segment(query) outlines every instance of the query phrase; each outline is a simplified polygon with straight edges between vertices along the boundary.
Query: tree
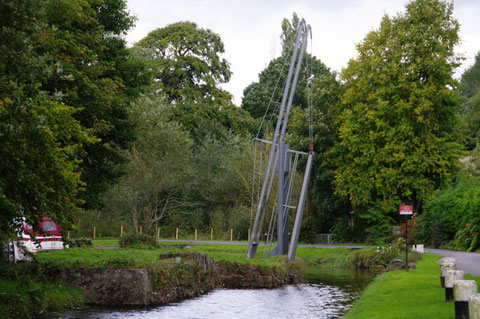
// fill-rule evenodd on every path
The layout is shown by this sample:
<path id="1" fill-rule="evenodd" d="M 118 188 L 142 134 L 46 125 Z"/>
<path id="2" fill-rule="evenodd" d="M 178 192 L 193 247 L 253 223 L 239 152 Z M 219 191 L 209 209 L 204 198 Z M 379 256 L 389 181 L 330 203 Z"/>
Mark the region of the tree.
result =
<path id="1" fill-rule="evenodd" d="M 151 227 L 166 217 L 169 212 L 194 204 L 184 201 L 182 176 L 190 158 L 190 149 L 192 142 L 187 132 L 183 130 L 179 124 L 169 118 L 169 107 L 164 98 L 150 94 L 146 94 L 137 99 L 130 109 L 130 115 L 136 126 L 138 138 L 133 144 L 131 149 L 125 153 L 129 161 L 129 172 L 110 193 L 111 198 L 109 208 L 111 210 L 124 212 L 130 219 L 136 232 L 138 232 L 141 225 L 145 233 L 149 233 Z"/>
<path id="2" fill-rule="evenodd" d="M 298 25 L 299 25 L 300 20 L 297 14 L 294 12 L 292 16 L 292 20 L 290 22 L 288 19 L 284 18 L 281 25 L 282 29 L 282 33 L 280 37 L 282 49 L 282 55 L 286 55 L 291 49 L 292 51 L 295 41 L 295 37 Z"/>
<path id="3" fill-rule="evenodd" d="M 41 217 L 47 214 L 63 225 L 71 225 L 73 221 L 73 213 L 81 202 L 78 198 L 78 193 L 83 187 L 79 165 L 84 145 L 98 141 L 74 118 L 77 112 L 73 107 L 63 104 L 59 92 L 49 92 L 42 89 L 42 84 L 55 69 L 52 63 L 54 56 L 47 52 L 42 52 L 38 47 L 42 43 L 45 30 L 43 10 L 46 3 L 42 1 L 5 1 L 0 4 L 0 15 L 2 23 L 0 30 L 0 124 L 0 155 L 2 159 L 0 166 L 0 209 L 2 213 L 0 221 L 0 241 L 12 233 L 11 225 L 13 217 L 24 216 L 37 230 L 39 226 L 37 217 Z"/>
<path id="4" fill-rule="evenodd" d="M 264 116 L 266 110 L 270 105 L 270 113 L 274 108 L 274 104 L 279 102 L 283 93 L 283 88 L 287 75 L 291 56 L 284 55 L 271 61 L 267 67 L 259 75 L 259 82 L 254 82 L 244 89 L 241 107 L 250 113 L 253 118 L 260 119 Z M 305 91 L 307 86 L 307 77 L 306 72 L 301 72 L 298 81 L 292 104 L 299 107 L 306 108 L 307 104 Z M 324 74 L 329 74 L 328 68 L 318 59 L 305 53 L 302 63 L 302 67 L 311 64 L 313 76 L 318 76 Z"/>
<path id="5" fill-rule="evenodd" d="M 229 64 L 221 55 L 224 51 L 224 46 L 219 35 L 208 29 L 202 29 L 192 22 L 178 22 L 150 32 L 147 36 L 136 44 L 136 54 L 146 60 L 155 80 L 159 82 L 163 92 L 167 97 L 169 102 L 192 101 L 208 101 L 218 105 L 224 105 L 231 104 L 231 95 L 217 86 L 220 84 L 228 82 L 231 75 Z"/>
<path id="6" fill-rule="evenodd" d="M 454 70 L 460 63 L 453 51 L 459 40 L 458 23 L 452 16 L 453 5 L 439 0 L 417 0 L 406 5 L 406 12 L 395 17 L 385 16 L 378 30 L 370 32 L 361 43 L 357 44 L 358 57 L 350 61 L 342 76 L 346 89 L 343 95 L 344 110 L 338 118 L 339 139 L 329 157 L 336 164 L 335 183 L 338 194 L 348 197 L 357 212 L 370 212 L 363 217 L 371 219 L 371 225 L 389 225 L 389 212 L 395 216 L 397 204 L 404 202 L 414 202 L 418 211 L 422 201 L 429 199 L 437 188 L 448 181 L 458 165 L 458 160 L 461 155 L 455 116 L 455 111 L 458 103 L 454 89 L 458 83 L 452 78 Z M 385 235 L 388 228 L 383 226 L 381 232 Z"/>
<path id="7" fill-rule="evenodd" d="M 465 136 L 467 149 L 472 150 L 477 146 L 480 138 L 480 116 L 479 118 L 480 110 L 480 51 L 476 56 L 474 65 L 473 65 L 464 72 L 461 79 L 459 90 L 462 99 L 461 116 L 463 125 L 462 127 L 462 131 Z"/>
<path id="8" fill-rule="evenodd" d="M 132 139 L 131 126 L 126 116 L 126 106 L 130 97 L 135 95 L 142 80 L 139 73 L 143 65 L 132 60 L 121 36 L 134 22 L 125 10 L 127 4 L 122 0 L 89 1 L 22 0 L 18 1 L 3 1 L 0 5 L 0 134 L 2 160 L 0 166 L 0 196 L 2 215 L 2 231 L 8 232 L 12 217 L 26 216 L 29 221 L 38 226 L 37 217 L 48 215 L 54 218 L 63 226 L 72 226 L 74 209 L 80 205 L 96 205 L 100 195 L 114 176 L 118 176 L 123 160 L 116 149 L 127 146 Z"/>
<path id="9" fill-rule="evenodd" d="M 327 161 L 327 155 L 338 139 L 335 122 L 335 118 L 341 110 L 341 103 L 340 99 L 343 92 L 342 86 L 336 79 L 336 74 L 323 74 L 315 77 L 312 84 L 313 118 L 313 140 L 315 156 L 314 155 L 309 188 L 309 197 L 308 208 L 306 212 L 302 234 L 308 237 L 320 232 L 328 233 L 337 221 L 338 218 L 345 218 L 351 209 L 344 197 L 335 194 L 334 183 L 334 167 L 332 161 Z M 290 134 L 286 138 L 292 148 L 308 152 L 309 146 L 309 111 L 298 107 L 293 110 L 289 123 Z"/>

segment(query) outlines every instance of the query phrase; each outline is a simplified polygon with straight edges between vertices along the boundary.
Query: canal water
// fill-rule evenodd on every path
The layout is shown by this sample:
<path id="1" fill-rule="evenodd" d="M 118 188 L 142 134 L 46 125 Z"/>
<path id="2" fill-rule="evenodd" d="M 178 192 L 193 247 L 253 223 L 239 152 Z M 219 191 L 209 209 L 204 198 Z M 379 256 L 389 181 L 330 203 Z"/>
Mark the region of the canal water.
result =
<path id="1" fill-rule="evenodd" d="M 242 318 L 251 319 L 312 318 L 340 318 L 346 313 L 360 293 L 373 278 L 370 274 L 357 272 L 347 269 L 321 267 L 309 270 L 306 283 L 274 289 L 217 289 L 205 295 L 192 299 L 155 308 L 127 309 L 94 309 L 48 314 L 45 318 L 51 319 L 108 318 L 160 318 L 199 319 Z"/>

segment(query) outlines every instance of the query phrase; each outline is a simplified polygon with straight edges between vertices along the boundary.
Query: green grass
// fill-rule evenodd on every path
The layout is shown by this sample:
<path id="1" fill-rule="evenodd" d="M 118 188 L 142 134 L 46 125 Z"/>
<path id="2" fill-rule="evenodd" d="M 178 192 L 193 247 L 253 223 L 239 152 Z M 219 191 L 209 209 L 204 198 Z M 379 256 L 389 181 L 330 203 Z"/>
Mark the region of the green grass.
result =
<path id="1" fill-rule="evenodd" d="M 38 314 L 47 311 L 58 311 L 82 307 L 84 303 L 84 297 L 80 290 L 63 285 L 52 283 L 39 282 L 28 278 L 20 280 L 11 280 L 0 278 L 0 318 L 31 318 Z"/>
<path id="2" fill-rule="evenodd" d="M 106 249 L 106 250 L 94 248 L 76 248 L 53 251 L 42 253 L 36 255 L 37 260 L 42 263 L 51 263 L 68 267 L 98 267 L 102 268 L 111 267 L 118 267 L 138 265 L 159 260 L 159 255 L 160 253 L 172 251 L 172 248 L 166 247 L 162 247 L 157 249 Z"/>
<path id="3" fill-rule="evenodd" d="M 119 243 L 119 241 L 117 240 L 92 240 L 92 244 L 95 245 L 118 245 Z"/>
<path id="4" fill-rule="evenodd" d="M 37 258 L 40 262 L 47 263 L 51 263 L 68 267 L 125 267 L 135 265 L 143 265 L 158 261 L 160 253 L 171 252 L 196 252 L 205 254 L 210 258 L 221 261 L 250 264 L 273 268 L 283 268 L 285 261 L 285 257 L 279 257 L 263 258 L 264 246 L 259 246 L 257 251 L 256 258 L 250 259 L 246 259 L 247 246 L 243 245 L 229 245 L 199 244 L 188 248 L 161 246 L 155 249 L 111 249 L 105 250 L 94 248 L 76 248 L 37 254 Z M 322 249 L 311 247 L 299 247 L 297 250 L 298 259 L 303 259 L 306 263 L 317 264 L 328 264 L 334 266 L 347 266 L 351 250 L 343 248 L 336 248 Z M 173 244 L 180 244 L 176 242 Z"/>
<path id="5" fill-rule="evenodd" d="M 390 318 L 401 319 L 409 319 L 413 318 L 418 319 L 433 319 L 454 318 L 455 316 L 453 303 L 445 303 L 445 289 L 440 287 L 439 270 L 439 265 L 436 261 L 441 258 L 441 256 L 429 253 L 425 253 L 422 260 L 417 263 L 417 269 L 408 271 L 399 270 L 382 274 L 376 277 L 355 303 L 353 308 L 347 314 L 346 319 L 376 319 L 386 319 Z M 475 279 L 480 287 L 480 277 L 475 277 L 467 274 L 466 279 Z"/>

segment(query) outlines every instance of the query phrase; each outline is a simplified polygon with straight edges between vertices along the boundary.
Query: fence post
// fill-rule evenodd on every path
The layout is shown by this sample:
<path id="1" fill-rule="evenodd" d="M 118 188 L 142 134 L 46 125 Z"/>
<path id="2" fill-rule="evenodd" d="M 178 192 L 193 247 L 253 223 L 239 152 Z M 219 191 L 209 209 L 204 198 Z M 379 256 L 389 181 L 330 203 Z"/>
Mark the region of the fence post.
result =
<path id="1" fill-rule="evenodd" d="M 179 230 L 177 226 L 176 231 L 176 239 L 178 239 Z"/>
<path id="2" fill-rule="evenodd" d="M 213 241 L 213 228 L 211 228 L 211 241 Z"/>
<path id="3" fill-rule="evenodd" d="M 197 229 L 195 229 L 195 242 L 197 239 Z"/>
<path id="4" fill-rule="evenodd" d="M 93 232 L 93 237 L 95 240 L 96 236 L 96 228 L 94 225 Z"/>
<path id="5" fill-rule="evenodd" d="M 456 266 L 455 261 L 447 260 L 449 261 L 444 261 L 444 262 L 440 264 L 440 277 L 441 287 L 444 288 L 445 288 L 445 282 L 446 272 L 449 270 L 455 270 L 456 268 Z"/>
<path id="6" fill-rule="evenodd" d="M 230 241 L 233 241 L 233 229 L 231 229 L 231 235 L 230 233 L 231 237 L 230 235 Z"/>
<path id="7" fill-rule="evenodd" d="M 454 284 L 455 311 L 456 318 L 461 319 L 469 319 L 469 298 L 474 295 L 478 293 L 476 281 L 472 280 L 457 280 Z"/>
<path id="8" fill-rule="evenodd" d="M 469 297 L 469 313 L 470 319 L 480 319 L 480 293 L 478 293 Z"/>
<path id="9" fill-rule="evenodd" d="M 456 281 L 463 280 L 465 279 L 464 271 L 456 270 L 447 270 L 445 274 L 445 302 L 454 301 L 454 285 Z"/>

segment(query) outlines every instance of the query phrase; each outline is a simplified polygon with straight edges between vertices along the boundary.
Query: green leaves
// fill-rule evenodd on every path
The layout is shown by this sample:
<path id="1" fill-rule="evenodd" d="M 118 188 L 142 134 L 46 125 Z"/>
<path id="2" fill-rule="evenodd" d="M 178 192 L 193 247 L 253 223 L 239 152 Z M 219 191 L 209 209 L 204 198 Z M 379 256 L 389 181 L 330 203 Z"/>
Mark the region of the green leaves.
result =
<path id="1" fill-rule="evenodd" d="M 160 82 L 164 94 L 168 97 L 168 101 L 207 101 L 211 103 L 223 105 L 231 104 L 231 98 L 228 93 L 217 87 L 218 84 L 228 82 L 231 75 L 229 64 L 221 55 L 224 51 L 224 47 L 219 35 L 207 29 L 198 28 L 194 22 L 178 22 L 150 32 L 147 36 L 136 44 L 136 51 L 138 56 L 145 59 L 154 78 Z"/>
<path id="2" fill-rule="evenodd" d="M 452 89 L 457 86 L 452 77 L 454 70 L 459 64 L 453 50 L 458 41 L 458 22 L 451 17 L 452 6 L 442 1 L 417 0 L 406 5 L 406 13 L 394 17 L 384 16 L 379 30 L 370 32 L 363 41 L 357 45 L 358 57 L 350 62 L 342 74 L 346 89 L 343 99 L 345 110 L 337 117 L 339 128 L 339 141 L 330 155 L 336 161 L 335 182 L 339 194 L 349 197 L 355 206 L 361 207 L 373 203 L 377 198 L 391 204 L 406 201 L 422 201 L 430 198 L 435 189 L 450 179 L 457 165 L 461 147 L 457 142 L 455 111 L 457 103 L 456 96 Z"/>

